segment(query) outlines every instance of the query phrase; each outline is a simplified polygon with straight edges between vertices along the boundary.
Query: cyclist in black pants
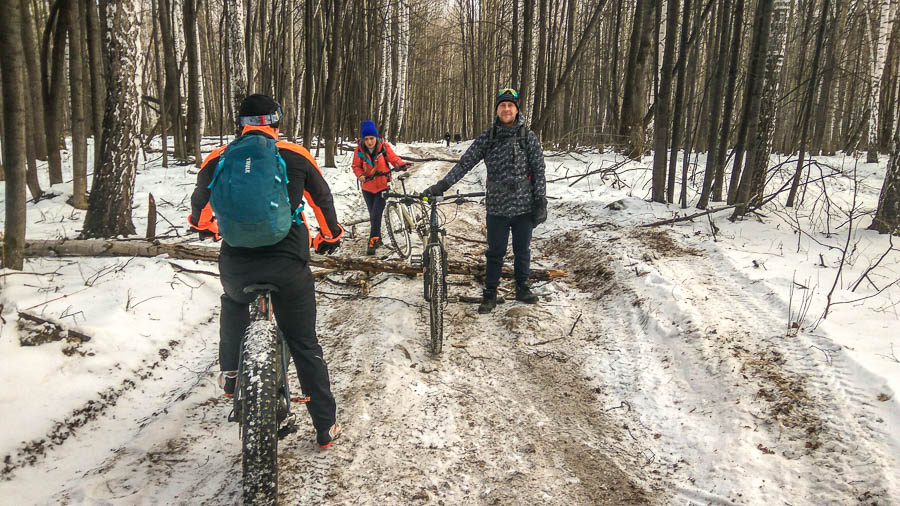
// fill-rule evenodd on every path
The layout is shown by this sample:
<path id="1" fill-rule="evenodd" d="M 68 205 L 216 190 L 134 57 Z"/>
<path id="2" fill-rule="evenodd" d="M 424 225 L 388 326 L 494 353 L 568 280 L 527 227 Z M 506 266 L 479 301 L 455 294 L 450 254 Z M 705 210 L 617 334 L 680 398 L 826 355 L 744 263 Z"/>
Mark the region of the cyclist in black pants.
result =
<path id="1" fill-rule="evenodd" d="M 447 175 L 423 193 L 433 195 L 441 195 L 483 159 L 487 170 L 486 195 L 486 221 L 488 248 L 485 253 L 486 259 L 485 285 L 482 301 L 477 311 L 488 314 L 495 306 L 503 260 L 511 231 L 514 256 L 514 275 L 516 283 L 516 299 L 528 303 L 536 303 L 538 298 L 531 290 L 528 280 L 530 275 L 530 246 L 533 228 L 545 221 L 547 217 L 545 167 L 541 145 L 535 133 L 524 127 L 524 120 L 518 110 L 518 92 L 508 88 L 498 91 L 495 102 L 495 117 L 493 126 L 481 132 Z"/>
<path id="2" fill-rule="evenodd" d="M 341 430 L 336 421 L 336 403 L 331 391 L 327 365 L 316 335 L 316 304 L 313 279 L 309 266 L 309 231 L 304 214 L 299 212 L 302 224 L 295 222 L 284 239 L 270 246 L 252 248 L 234 247 L 224 240 L 219 257 L 219 266 L 222 285 L 219 358 L 226 395 L 233 396 L 238 363 L 241 339 L 249 323 L 249 304 L 254 296 L 243 293 L 243 288 L 253 283 L 271 283 L 279 288 L 272 295 L 273 308 L 279 328 L 284 334 L 292 357 L 297 368 L 303 394 L 310 398 L 307 407 L 317 434 L 317 443 L 323 447 L 328 447 Z M 304 193 L 317 218 L 321 231 L 312 242 L 318 254 L 332 253 L 339 246 L 344 230 L 338 222 L 330 189 L 314 159 L 304 147 L 280 140 L 276 146 L 286 166 L 291 210 L 302 206 Z M 239 121 L 242 136 L 259 135 L 278 139 L 278 121 L 282 114 L 280 105 L 269 97 L 257 94 L 247 97 L 240 106 Z M 225 145 L 211 152 L 203 163 L 191 199 L 192 212 L 188 219 L 194 230 L 212 232 L 217 226 L 208 208 L 211 191 L 208 187 Z"/>

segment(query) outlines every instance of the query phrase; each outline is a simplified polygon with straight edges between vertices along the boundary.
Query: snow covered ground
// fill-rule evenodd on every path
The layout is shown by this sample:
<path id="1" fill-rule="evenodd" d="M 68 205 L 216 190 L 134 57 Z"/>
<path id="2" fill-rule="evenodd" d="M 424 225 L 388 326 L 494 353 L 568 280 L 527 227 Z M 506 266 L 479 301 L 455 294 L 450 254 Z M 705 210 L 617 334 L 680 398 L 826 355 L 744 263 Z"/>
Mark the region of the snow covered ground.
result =
<path id="1" fill-rule="evenodd" d="M 787 209 L 780 195 L 761 212 L 732 224 L 728 211 L 662 226 L 640 226 L 696 212 L 649 202 L 651 157 L 582 178 L 575 177 L 625 161 L 617 153 L 547 153 L 550 220 L 534 232 L 533 266 L 567 270 L 569 277 L 534 285 L 543 298 L 536 307 L 510 301 L 481 316 L 471 304 L 451 303 L 446 310 L 444 353 L 433 359 L 426 348 L 428 325 L 419 277 L 346 273 L 318 281 L 319 327 L 345 432 L 331 450 L 319 452 L 309 424 L 279 445 L 282 503 L 442 504 L 900 504 L 900 414 L 896 394 L 900 389 L 900 252 L 887 236 L 868 231 L 887 163 L 866 164 L 849 157 L 818 157 L 800 205 Z M 166 258 L 31 257 L 22 272 L 0 271 L 0 381 L 9 387 L 0 390 L 0 504 L 224 504 L 241 500 L 238 428 L 224 420 L 230 408 L 216 385 L 219 287 L 216 264 Z M 156 198 L 164 241 L 185 241 L 189 196 L 197 170 L 191 166 L 162 167 L 157 154 L 148 156 L 137 178 L 134 217 L 138 232 L 145 229 L 149 192 Z M 56 196 L 28 206 L 29 239 L 76 238 L 85 214 L 66 205 L 71 182 L 48 188 Z M 446 210 L 451 258 L 478 260 L 482 251 L 483 206 L 467 204 Z M 335 194 L 341 221 L 349 223 L 367 215 L 344 153 L 335 169 L 323 169 Z M 29 313 L 86 334 L 91 341 L 23 345 L 34 333 L 20 325 L 17 312 Z M 402 157 L 457 157 L 467 145 L 416 144 L 397 146 Z M 408 186 L 420 191 L 450 169 L 449 162 L 417 163 Z M 368 224 L 362 223 L 338 254 L 362 255 Z M 451 275 L 450 294 L 480 295 L 474 281 Z M 453 189 L 476 191 L 483 187 L 484 169 L 479 166 Z M 788 163 L 767 185 L 771 192 L 793 174 Z"/>

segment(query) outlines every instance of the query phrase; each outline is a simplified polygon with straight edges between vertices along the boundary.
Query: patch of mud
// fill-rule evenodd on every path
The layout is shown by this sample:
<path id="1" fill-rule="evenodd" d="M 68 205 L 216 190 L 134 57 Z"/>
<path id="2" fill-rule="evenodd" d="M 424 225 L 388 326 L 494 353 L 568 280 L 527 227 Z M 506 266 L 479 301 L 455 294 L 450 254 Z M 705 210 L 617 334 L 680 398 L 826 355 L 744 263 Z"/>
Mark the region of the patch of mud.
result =
<path id="1" fill-rule="evenodd" d="M 588 241 L 581 238 L 579 233 L 575 231 L 569 231 L 544 241 L 541 249 L 546 255 L 554 257 L 562 261 L 565 269 L 569 275 L 569 279 L 573 281 L 578 289 L 601 296 L 614 288 L 614 272 L 610 267 L 615 262 L 607 253 Z"/>
<path id="2" fill-rule="evenodd" d="M 640 228 L 629 231 L 629 236 L 636 239 L 655 252 L 663 256 L 670 257 L 693 256 L 703 256 L 702 250 L 682 246 L 673 239 L 665 229 L 654 229 Z"/>

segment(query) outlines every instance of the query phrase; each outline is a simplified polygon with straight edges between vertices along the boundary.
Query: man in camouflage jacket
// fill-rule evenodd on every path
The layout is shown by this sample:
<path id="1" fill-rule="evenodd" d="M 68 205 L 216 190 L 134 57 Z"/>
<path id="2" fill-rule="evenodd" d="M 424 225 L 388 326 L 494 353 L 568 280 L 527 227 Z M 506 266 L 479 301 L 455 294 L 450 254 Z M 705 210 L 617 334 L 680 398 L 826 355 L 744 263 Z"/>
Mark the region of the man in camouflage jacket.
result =
<path id="1" fill-rule="evenodd" d="M 531 290 L 528 280 L 530 273 L 530 247 L 532 229 L 547 219 L 545 167 L 541 145 L 535 133 L 524 127 L 524 121 L 518 109 L 518 93 L 511 89 L 504 89 L 497 94 L 495 105 L 496 116 L 492 127 L 481 132 L 447 175 L 425 191 L 425 195 L 441 195 L 474 167 L 479 161 L 484 160 L 487 171 L 486 194 L 486 217 L 487 239 L 485 284 L 482 302 L 478 309 L 480 313 L 489 313 L 496 305 L 497 289 L 510 232 L 512 236 L 514 259 L 514 275 L 516 283 L 516 299 L 528 303 L 536 303 L 538 298 Z"/>

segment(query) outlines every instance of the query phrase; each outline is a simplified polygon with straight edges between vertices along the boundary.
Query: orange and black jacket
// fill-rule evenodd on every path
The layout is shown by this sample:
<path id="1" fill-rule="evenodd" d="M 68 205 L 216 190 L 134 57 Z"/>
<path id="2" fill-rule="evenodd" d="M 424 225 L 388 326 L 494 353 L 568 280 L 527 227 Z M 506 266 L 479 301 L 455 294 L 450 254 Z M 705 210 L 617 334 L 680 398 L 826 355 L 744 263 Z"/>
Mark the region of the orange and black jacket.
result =
<path id="1" fill-rule="evenodd" d="M 264 256 L 287 256 L 309 261 L 309 245 L 340 240 L 344 231 L 337 219 L 332 193 L 314 158 L 304 147 L 285 141 L 278 141 L 276 145 L 286 165 L 288 178 L 288 191 L 292 209 L 299 207 L 304 201 L 312 209 L 321 231 L 312 241 L 304 213 L 299 213 L 303 218 L 304 226 L 294 225 L 284 239 L 274 245 L 255 248 L 242 248 L 230 246 L 223 241 L 222 254 L 240 255 L 257 257 Z M 208 187 L 222 154 L 227 146 L 221 146 L 208 155 L 204 161 L 198 174 L 196 186 L 191 197 L 192 216 L 201 216 L 196 229 L 217 229 L 215 222 L 211 221 L 212 213 L 208 203 L 211 191 Z M 271 127 L 246 125 L 241 135 L 265 135 L 275 139 L 277 134 Z"/>

